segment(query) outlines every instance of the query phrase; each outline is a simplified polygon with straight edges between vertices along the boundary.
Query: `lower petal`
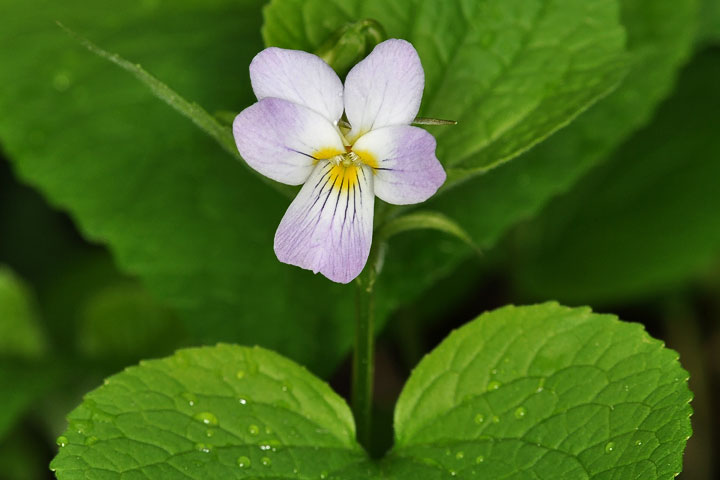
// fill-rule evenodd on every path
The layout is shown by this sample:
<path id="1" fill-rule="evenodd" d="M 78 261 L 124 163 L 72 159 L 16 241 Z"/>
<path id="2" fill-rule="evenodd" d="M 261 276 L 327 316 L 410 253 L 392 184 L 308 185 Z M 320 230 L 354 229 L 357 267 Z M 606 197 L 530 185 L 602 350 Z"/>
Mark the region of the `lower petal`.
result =
<path id="1" fill-rule="evenodd" d="M 388 203 L 400 205 L 420 203 L 432 196 L 445 181 L 447 175 L 435 154 L 436 142 L 433 136 L 421 128 L 410 126 L 390 126 L 371 131 L 359 138 L 352 148 L 368 166 L 373 167 L 374 177 L 374 191 L 377 196 Z"/>
<path id="2" fill-rule="evenodd" d="M 348 283 L 360 274 L 368 259 L 372 238 L 374 197 L 373 188 L 373 175 L 369 167 L 352 165 L 347 167 L 326 161 L 317 165 L 282 219 L 275 236 L 274 249 L 280 261 L 322 274 L 334 282 Z"/>

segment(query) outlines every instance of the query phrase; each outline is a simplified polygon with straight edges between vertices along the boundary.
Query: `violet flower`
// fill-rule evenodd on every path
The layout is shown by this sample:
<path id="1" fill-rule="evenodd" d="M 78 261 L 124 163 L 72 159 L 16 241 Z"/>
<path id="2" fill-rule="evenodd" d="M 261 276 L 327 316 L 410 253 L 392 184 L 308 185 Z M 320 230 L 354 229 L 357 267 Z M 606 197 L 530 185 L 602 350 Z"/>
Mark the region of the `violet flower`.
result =
<path id="1" fill-rule="evenodd" d="M 250 66 L 251 83 L 258 102 L 247 108 L 234 119 L 233 132 L 239 152 L 251 167 L 267 177 L 285 184 L 303 186 L 282 219 L 275 236 L 274 249 L 279 261 L 321 273 L 332 281 L 347 283 L 359 275 L 367 262 L 372 241 L 374 202 L 375 195 L 388 203 L 401 205 L 424 202 L 445 182 L 446 174 L 435 155 L 436 141 L 427 131 L 410 125 L 418 112 L 424 86 L 424 74 L 418 54 L 412 45 L 404 40 L 390 39 L 380 44 L 348 73 L 344 86 L 332 68 L 318 57 L 306 52 L 268 47 L 255 57 Z M 341 121 L 344 110 L 348 122 Z"/>

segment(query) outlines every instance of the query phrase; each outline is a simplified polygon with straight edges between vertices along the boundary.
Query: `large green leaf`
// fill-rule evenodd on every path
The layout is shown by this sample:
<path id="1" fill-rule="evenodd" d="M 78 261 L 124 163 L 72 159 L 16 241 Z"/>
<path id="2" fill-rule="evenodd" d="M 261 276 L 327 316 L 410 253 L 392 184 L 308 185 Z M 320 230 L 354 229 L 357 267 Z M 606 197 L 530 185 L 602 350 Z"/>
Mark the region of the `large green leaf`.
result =
<path id="1" fill-rule="evenodd" d="M 289 201 L 251 176 L 245 167 L 222 150 L 194 126 L 154 98 L 142 84 L 113 65 L 85 50 L 55 24 L 56 20 L 139 63 L 183 94 L 212 111 L 231 108 L 238 111 L 253 101 L 247 70 L 251 58 L 262 48 L 260 0 L 229 1 L 125 2 L 121 10 L 112 2 L 57 2 L 37 0 L 23 4 L 4 0 L 3 11 L 7 13 L 0 34 L 0 137 L 21 178 L 41 189 L 53 204 L 69 211 L 89 239 L 109 244 L 121 268 L 140 277 L 153 293 L 180 312 L 199 340 L 239 340 L 273 347 L 327 374 L 349 348 L 352 328 L 353 292 L 299 269 L 278 263 L 272 250 L 273 234 Z"/>
<path id="2" fill-rule="evenodd" d="M 603 0 L 506 0 L 462 1 L 402 0 L 389 4 L 383 0 L 273 0 L 265 10 L 264 38 L 269 45 L 313 51 L 335 30 L 347 23 L 369 18 L 381 23 L 390 37 L 405 38 L 414 44 L 422 60 L 426 78 L 426 87 L 421 110 L 425 115 L 458 120 L 456 127 L 441 127 L 433 131 L 438 140 L 438 156 L 445 165 L 474 171 L 490 168 L 517 155 L 567 123 L 578 113 L 614 87 L 625 72 L 624 33 L 618 21 L 618 10 L 615 2 Z M 455 170 L 450 182 L 469 173 Z"/>
<path id="3" fill-rule="evenodd" d="M 648 336 L 641 325 L 624 323 L 609 315 L 592 314 L 588 308 L 571 309 L 552 303 L 528 307 L 506 307 L 483 315 L 453 333 L 419 364 L 404 388 L 395 411 L 396 445 L 386 462 L 397 479 L 484 478 L 536 479 L 541 478 L 596 479 L 672 479 L 682 469 L 682 452 L 690 432 L 690 393 L 687 387 L 687 374 L 677 362 L 677 354 Z"/>
<path id="4" fill-rule="evenodd" d="M 697 27 L 698 4 L 696 0 L 678 2 L 674 0 L 621 0 L 621 20 L 627 32 L 627 46 L 632 59 L 632 69 L 618 89 L 585 112 L 570 125 L 520 157 L 454 189 L 431 203 L 429 207 L 446 213 L 460 223 L 482 246 L 489 247 L 511 226 L 537 212 L 550 198 L 569 189 L 578 178 L 596 164 L 632 132 L 647 122 L 656 106 L 669 92 L 674 82 L 677 69 L 682 65 L 691 51 Z"/>
<path id="5" fill-rule="evenodd" d="M 68 431 L 58 438 L 59 454 L 51 465 L 59 479 L 130 478 L 198 478 L 246 479 L 254 478 L 297 479 L 348 478 L 343 471 L 365 472 L 361 466 L 367 457 L 354 440 L 355 428 L 351 412 L 343 400 L 324 383 L 293 362 L 265 349 L 220 345 L 179 351 L 169 358 L 144 362 L 108 379 L 103 386 L 87 395 L 81 405 L 70 414 Z"/>
<path id="6" fill-rule="evenodd" d="M 524 233 L 526 251 L 520 261 L 523 266 L 517 273 L 521 284 L 536 297 L 554 297 L 573 302 L 615 302 L 653 293 L 676 285 L 709 267 L 720 255 L 720 236 L 718 180 L 720 176 L 720 139 L 717 134 L 717 120 L 720 109 L 720 49 L 713 49 L 699 56 L 684 72 L 675 95 L 664 104 L 654 122 L 631 139 L 613 156 L 612 161 L 593 172 L 570 193 L 557 199 Z"/>

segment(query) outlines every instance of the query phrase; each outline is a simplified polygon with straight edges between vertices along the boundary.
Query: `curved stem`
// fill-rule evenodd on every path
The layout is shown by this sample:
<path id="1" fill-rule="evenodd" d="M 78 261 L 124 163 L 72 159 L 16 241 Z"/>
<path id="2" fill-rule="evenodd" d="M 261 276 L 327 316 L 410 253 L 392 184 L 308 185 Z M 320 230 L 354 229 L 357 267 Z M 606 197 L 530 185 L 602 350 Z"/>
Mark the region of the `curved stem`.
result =
<path id="1" fill-rule="evenodd" d="M 356 280 L 356 326 L 353 362 L 352 391 L 352 405 L 357 427 L 357 436 L 359 443 L 369 451 L 371 433 L 373 388 L 374 372 L 374 287 L 376 273 L 372 255 L 364 272 Z"/>

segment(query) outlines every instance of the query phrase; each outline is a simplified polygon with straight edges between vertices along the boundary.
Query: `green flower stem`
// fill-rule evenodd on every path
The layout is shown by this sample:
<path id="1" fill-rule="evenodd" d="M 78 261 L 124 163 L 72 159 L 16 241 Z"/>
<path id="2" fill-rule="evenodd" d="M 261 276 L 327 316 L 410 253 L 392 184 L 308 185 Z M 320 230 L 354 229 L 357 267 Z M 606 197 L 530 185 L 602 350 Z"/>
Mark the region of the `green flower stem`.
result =
<path id="1" fill-rule="evenodd" d="M 369 450 L 371 434 L 372 404 L 373 394 L 374 368 L 374 286 L 376 275 L 374 255 L 371 253 L 366 269 L 356 280 L 356 329 L 353 362 L 352 393 L 352 405 L 357 427 L 357 438 L 359 443 Z"/>

